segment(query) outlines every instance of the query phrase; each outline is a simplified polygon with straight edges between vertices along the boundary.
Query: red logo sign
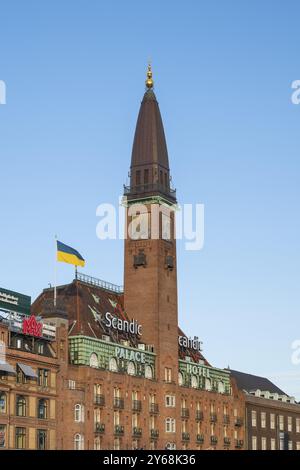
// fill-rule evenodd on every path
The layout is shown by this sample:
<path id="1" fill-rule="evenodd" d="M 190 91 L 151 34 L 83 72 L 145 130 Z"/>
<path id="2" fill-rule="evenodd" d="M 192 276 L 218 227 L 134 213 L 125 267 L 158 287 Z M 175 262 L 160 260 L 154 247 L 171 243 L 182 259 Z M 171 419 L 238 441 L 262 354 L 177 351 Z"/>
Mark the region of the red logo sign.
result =
<path id="1" fill-rule="evenodd" d="M 37 322 L 35 316 L 31 315 L 28 319 L 24 319 L 23 322 L 23 333 L 26 334 L 37 337 L 41 337 L 42 335 L 42 330 L 43 324 L 39 322 Z"/>

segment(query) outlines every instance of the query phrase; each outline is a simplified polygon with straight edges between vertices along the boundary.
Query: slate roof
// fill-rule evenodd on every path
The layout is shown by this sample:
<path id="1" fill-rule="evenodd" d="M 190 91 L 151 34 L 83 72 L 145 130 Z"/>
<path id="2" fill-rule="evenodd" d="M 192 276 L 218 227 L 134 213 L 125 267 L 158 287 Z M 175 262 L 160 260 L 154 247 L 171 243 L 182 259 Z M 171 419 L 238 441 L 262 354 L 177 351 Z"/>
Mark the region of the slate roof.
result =
<path id="1" fill-rule="evenodd" d="M 147 90 L 143 98 L 140 109 L 136 126 L 131 161 L 131 168 L 141 165 L 157 163 L 166 169 L 169 169 L 169 164 L 167 147 L 163 124 L 156 96 L 152 90 Z"/>
<path id="2" fill-rule="evenodd" d="M 231 374 L 236 381 L 239 389 L 244 391 L 251 392 L 258 390 L 264 391 L 268 391 L 271 393 L 277 393 L 280 395 L 288 395 L 279 388 L 268 379 L 267 378 L 254 375 L 230 369 Z"/>
<path id="3" fill-rule="evenodd" d="M 138 343 L 142 343 L 142 338 L 125 332 L 121 332 L 107 327 L 105 323 L 105 315 L 107 311 L 123 320 L 130 320 L 123 307 L 124 303 L 123 294 L 118 294 L 105 289 L 98 286 L 94 286 L 84 282 L 78 281 L 78 295 L 79 323 L 77 320 L 77 290 L 76 283 L 74 280 L 72 283 L 57 287 L 57 307 L 56 312 L 61 310 L 61 316 L 69 320 L 69 334 L 73 336 L 80 334 L 101 339 L 103 335 L 110 336 L 111 341 L 118 343 L 122 340 L 127 340 L 132 347 L 137 347 Z M 54 293 L 53 288 L 47 288 L 38 297 L 33 304 L 31 310 L 34 315 L 40 315 L 44 318 L 53 316 L 53 301 Z M 201 353 L 188 348 L 179 347 L 179 356 L 182 360 L 187 356 L 191 357 L 192 361 L 197 362 L 202 359 L 207 366 L 209 364 Z M 178 335 L 184 335 L 180 328 L 178 328 Z"/>

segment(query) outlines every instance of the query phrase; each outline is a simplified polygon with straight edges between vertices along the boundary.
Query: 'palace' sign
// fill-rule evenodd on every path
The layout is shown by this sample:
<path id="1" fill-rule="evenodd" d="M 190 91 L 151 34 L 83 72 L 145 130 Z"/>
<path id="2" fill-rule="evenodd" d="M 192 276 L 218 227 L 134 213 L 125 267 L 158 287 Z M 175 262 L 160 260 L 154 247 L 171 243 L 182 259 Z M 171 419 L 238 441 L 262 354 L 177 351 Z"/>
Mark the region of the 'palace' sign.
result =
<path id="1" fill-rule="evenodd" d="M 145 353 L 141 351 L 137 350 L 138 351 L 126 349 L 121 347 L 116 347 L 115 350 L 115 355 L 116 357 L 121 359 L 125 359 L 129 361 L 137 362 L 141 363 L 145 363 Z"/>

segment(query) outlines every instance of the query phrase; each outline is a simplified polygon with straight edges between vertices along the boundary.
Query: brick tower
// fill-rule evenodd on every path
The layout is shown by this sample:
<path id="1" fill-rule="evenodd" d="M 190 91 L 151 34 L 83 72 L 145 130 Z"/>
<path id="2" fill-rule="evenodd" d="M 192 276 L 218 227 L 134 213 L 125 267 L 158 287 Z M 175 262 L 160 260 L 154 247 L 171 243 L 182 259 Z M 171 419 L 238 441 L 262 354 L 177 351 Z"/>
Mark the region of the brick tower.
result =
<path id="1" fill-rule="evenodd" d="M 178 372 L 178 325 L 177 302 L 176 245 L 174 234 L 174 207 L 176 203 L 176 192 L 170 188 L 170 174 L 167 148 L 162 120 L 157 100 L 153 91 L 152 66 L 148 65 L 146 89 L 140 108 L 135 132 L 130 169 L 130 185 L 124 189 L 127 200 L 127 238 L 125 242 L 124 297 L 125 310 L 130 318 L 135 318 L 142 326 L 142 342 L 154 346 L 154 350 L 157 355 L 156 368 L 157 380 L 177 382 Z M 167 369 L 169 369 L 169 378 L 166 379 Z M 133 237 L 133 228 L 137 229 Z"/>

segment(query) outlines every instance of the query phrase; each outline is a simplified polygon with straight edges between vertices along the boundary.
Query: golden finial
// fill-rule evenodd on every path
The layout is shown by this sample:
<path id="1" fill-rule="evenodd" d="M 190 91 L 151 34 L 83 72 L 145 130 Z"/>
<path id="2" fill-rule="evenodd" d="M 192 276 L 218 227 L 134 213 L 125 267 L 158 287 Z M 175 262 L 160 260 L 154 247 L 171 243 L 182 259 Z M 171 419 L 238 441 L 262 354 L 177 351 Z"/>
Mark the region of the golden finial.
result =
<path id="1" fill-rule="evenodd" d="M 147 78 L 145 83 L 147 88 L 149 89 L 153 88 L 154 84 L 154 82 L 152 78 L 152 71 L 151 64 L 149 61 L 147 73 Z"/>

